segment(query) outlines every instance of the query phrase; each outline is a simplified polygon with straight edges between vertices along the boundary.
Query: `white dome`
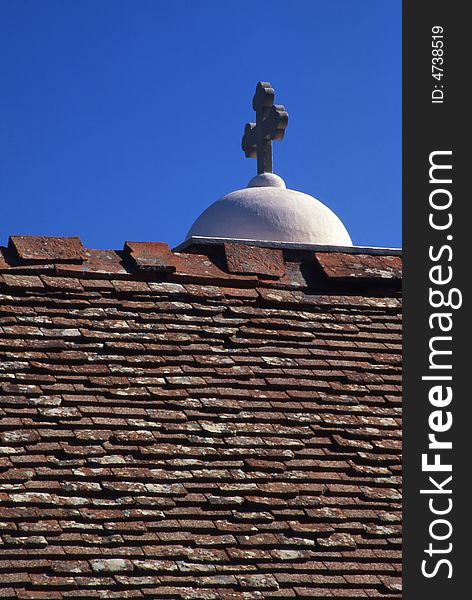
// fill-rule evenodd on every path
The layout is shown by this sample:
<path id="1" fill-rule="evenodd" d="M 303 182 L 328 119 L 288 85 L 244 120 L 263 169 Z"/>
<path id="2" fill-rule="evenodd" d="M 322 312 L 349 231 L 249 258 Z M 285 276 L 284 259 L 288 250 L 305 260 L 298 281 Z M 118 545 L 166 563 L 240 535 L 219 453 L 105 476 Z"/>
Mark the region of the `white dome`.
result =
<path id="1" fill-rule="evenodd" d="M 264 173 L 253 178 L 246 189 L 238 190 L 223 197 L 207 208 L 196 220 L 187 235 L 187 239 L 194 236 L 270 241 L 293 242 L 307 244 L 346 246 L 352 246 L 351 238 L 340 219 L 326 206 L 312 196 L 286 188 L 283 178 L 271 173 Z"/>

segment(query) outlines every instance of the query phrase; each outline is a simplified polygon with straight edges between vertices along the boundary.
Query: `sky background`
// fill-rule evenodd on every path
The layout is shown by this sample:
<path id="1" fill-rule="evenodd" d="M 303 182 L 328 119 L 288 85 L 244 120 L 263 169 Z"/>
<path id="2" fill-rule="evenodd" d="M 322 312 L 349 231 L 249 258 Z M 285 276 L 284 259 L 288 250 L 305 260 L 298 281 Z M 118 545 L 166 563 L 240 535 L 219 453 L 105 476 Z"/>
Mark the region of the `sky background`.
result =
<path id="1" fill-rule="evenodd" d="M 124 241 L 167 241 L 172 247 L 183 241 L 193 221 L 206 207 L 226 193 L 245 187 L 256 171 L 256 161 L 245 158 L 240 145 L 245 123 L 255 119 L 251 104 L 256 82 L 269 80 L 276 89 L 275 103 L 284 104 L 290 116 L 284 142 L 274 142 L 274 170 L 285 179 L 288 187 L 311 194 L 329 206 L 342 219 L 356 245 L 396 247 L 401 246 L 401 0 L 237 0 L 176 1 L 166 0 L 0 0 L 0 245 L 6 245 L 9 235 L 79 235 L 86 247 L 122 249 Z"/>

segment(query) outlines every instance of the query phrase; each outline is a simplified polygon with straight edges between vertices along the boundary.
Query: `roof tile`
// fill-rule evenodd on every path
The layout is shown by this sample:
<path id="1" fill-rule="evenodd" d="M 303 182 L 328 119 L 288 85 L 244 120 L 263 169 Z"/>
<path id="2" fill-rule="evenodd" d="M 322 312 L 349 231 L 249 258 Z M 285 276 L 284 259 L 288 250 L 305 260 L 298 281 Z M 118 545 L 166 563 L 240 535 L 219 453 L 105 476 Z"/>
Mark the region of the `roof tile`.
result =
<path id="1" fill-rule="evenodd" d="M 39 276 L 33 275 L 14 275 L 6 273 L 0 276 L 0 283 L 4 283 L 7 288 L 15 289 L 19 289 L 23 288 L 32 290 L 36 290 L 44 288 L 44 285 Z"/>
<path id="2" fill-rule="evenodd" d="M 31 262 L 65 262 L 80 263 L 84 258 L 84 248 L 79 237 L 68 237 L 28 236 L 11 236 L 9 239 L 9 247 L 15 250 L 19 258 L 24 261 Z"/>
<path id="3" fill-rule="evenodd" d="M 124 248 L 125 251 L 129 252 L 131 258 L 138 270 L 148 271 L 154 271 L 162 273 L 174 273 L 176 269 L 177 258 L 171 251 L 167 244 L 160 242 L 126 242 Z"/>
<path id="4" fill-rule="evenodd" d="M 400 257 L 396 256 L 387 256 L 354 254 L 338 252 L 334 253 L 330 252 L 316 252 L 315 256 L 326 277 L 334 279 L 351 279 L 356 278 L 365 280 L 386 279 L 400 280 L 402 276 L 402 262 Z"/>
<path id="5" fill-rule="evenodd" d="M 224 250 L 229 273 L 254 274 L 275 278 L 279 278 L 285 274 L 285 265 L 282 250 L 274 248 L 267 248 L 231 243 L 224 243 Z"/>

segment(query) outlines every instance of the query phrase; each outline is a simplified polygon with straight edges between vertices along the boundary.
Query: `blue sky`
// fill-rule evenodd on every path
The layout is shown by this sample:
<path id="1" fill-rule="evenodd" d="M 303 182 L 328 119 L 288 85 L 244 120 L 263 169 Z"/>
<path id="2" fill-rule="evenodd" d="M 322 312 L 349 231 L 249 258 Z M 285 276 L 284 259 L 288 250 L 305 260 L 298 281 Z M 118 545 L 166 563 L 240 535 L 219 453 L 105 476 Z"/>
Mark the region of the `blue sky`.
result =
<path id="1" fill-rule="evenodd" d="M 393 0 L 191 1 L 151 0 L 0 0 L 0 80 L 0 245 L 5 245 L 9 235 L 79 235 L 87 247 L 121 249 L 125 240 L 166 241 L 172 246 L 182 242 L 194 219 L 219 196 L 245 186 L 256 171 L 256 161 L 245 157 L 239 146 L 246 121 L 254 120 L 251 101 L 258 80 L 270 81 L 276 89 L 276 103 L 284 104 L 291 117 L 284 142 L 274 144 L 274 170 L 285 179 L 287 186 L 311 194 L 330 206 L 345 223 L 355 244 L 394 247 L 401 246 L 401 0 Z"/>

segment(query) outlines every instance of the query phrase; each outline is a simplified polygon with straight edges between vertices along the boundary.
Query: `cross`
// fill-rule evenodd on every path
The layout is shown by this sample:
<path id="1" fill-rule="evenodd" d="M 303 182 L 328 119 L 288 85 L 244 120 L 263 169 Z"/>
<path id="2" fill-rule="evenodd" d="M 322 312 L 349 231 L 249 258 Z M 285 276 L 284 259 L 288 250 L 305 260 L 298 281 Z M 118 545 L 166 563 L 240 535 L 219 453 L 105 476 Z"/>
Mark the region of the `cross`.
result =
<path id="1" fill-rule="evenodd" d="M 248 158 L 257 158 L 257 170 L 258 174 L 272 172 L 272 140 L 282 140 L 288 123 L 288 115 L 283 105 L 274 105 L 274 98 L 275 92 L 270 83 L 266 82 L 259 82 L 256 87 L 256 91 L 254 95 L 252 104 L 256 114 L 256 123 L 246 123 L 245 130 L 242 140 L 242 148 Z"/>

